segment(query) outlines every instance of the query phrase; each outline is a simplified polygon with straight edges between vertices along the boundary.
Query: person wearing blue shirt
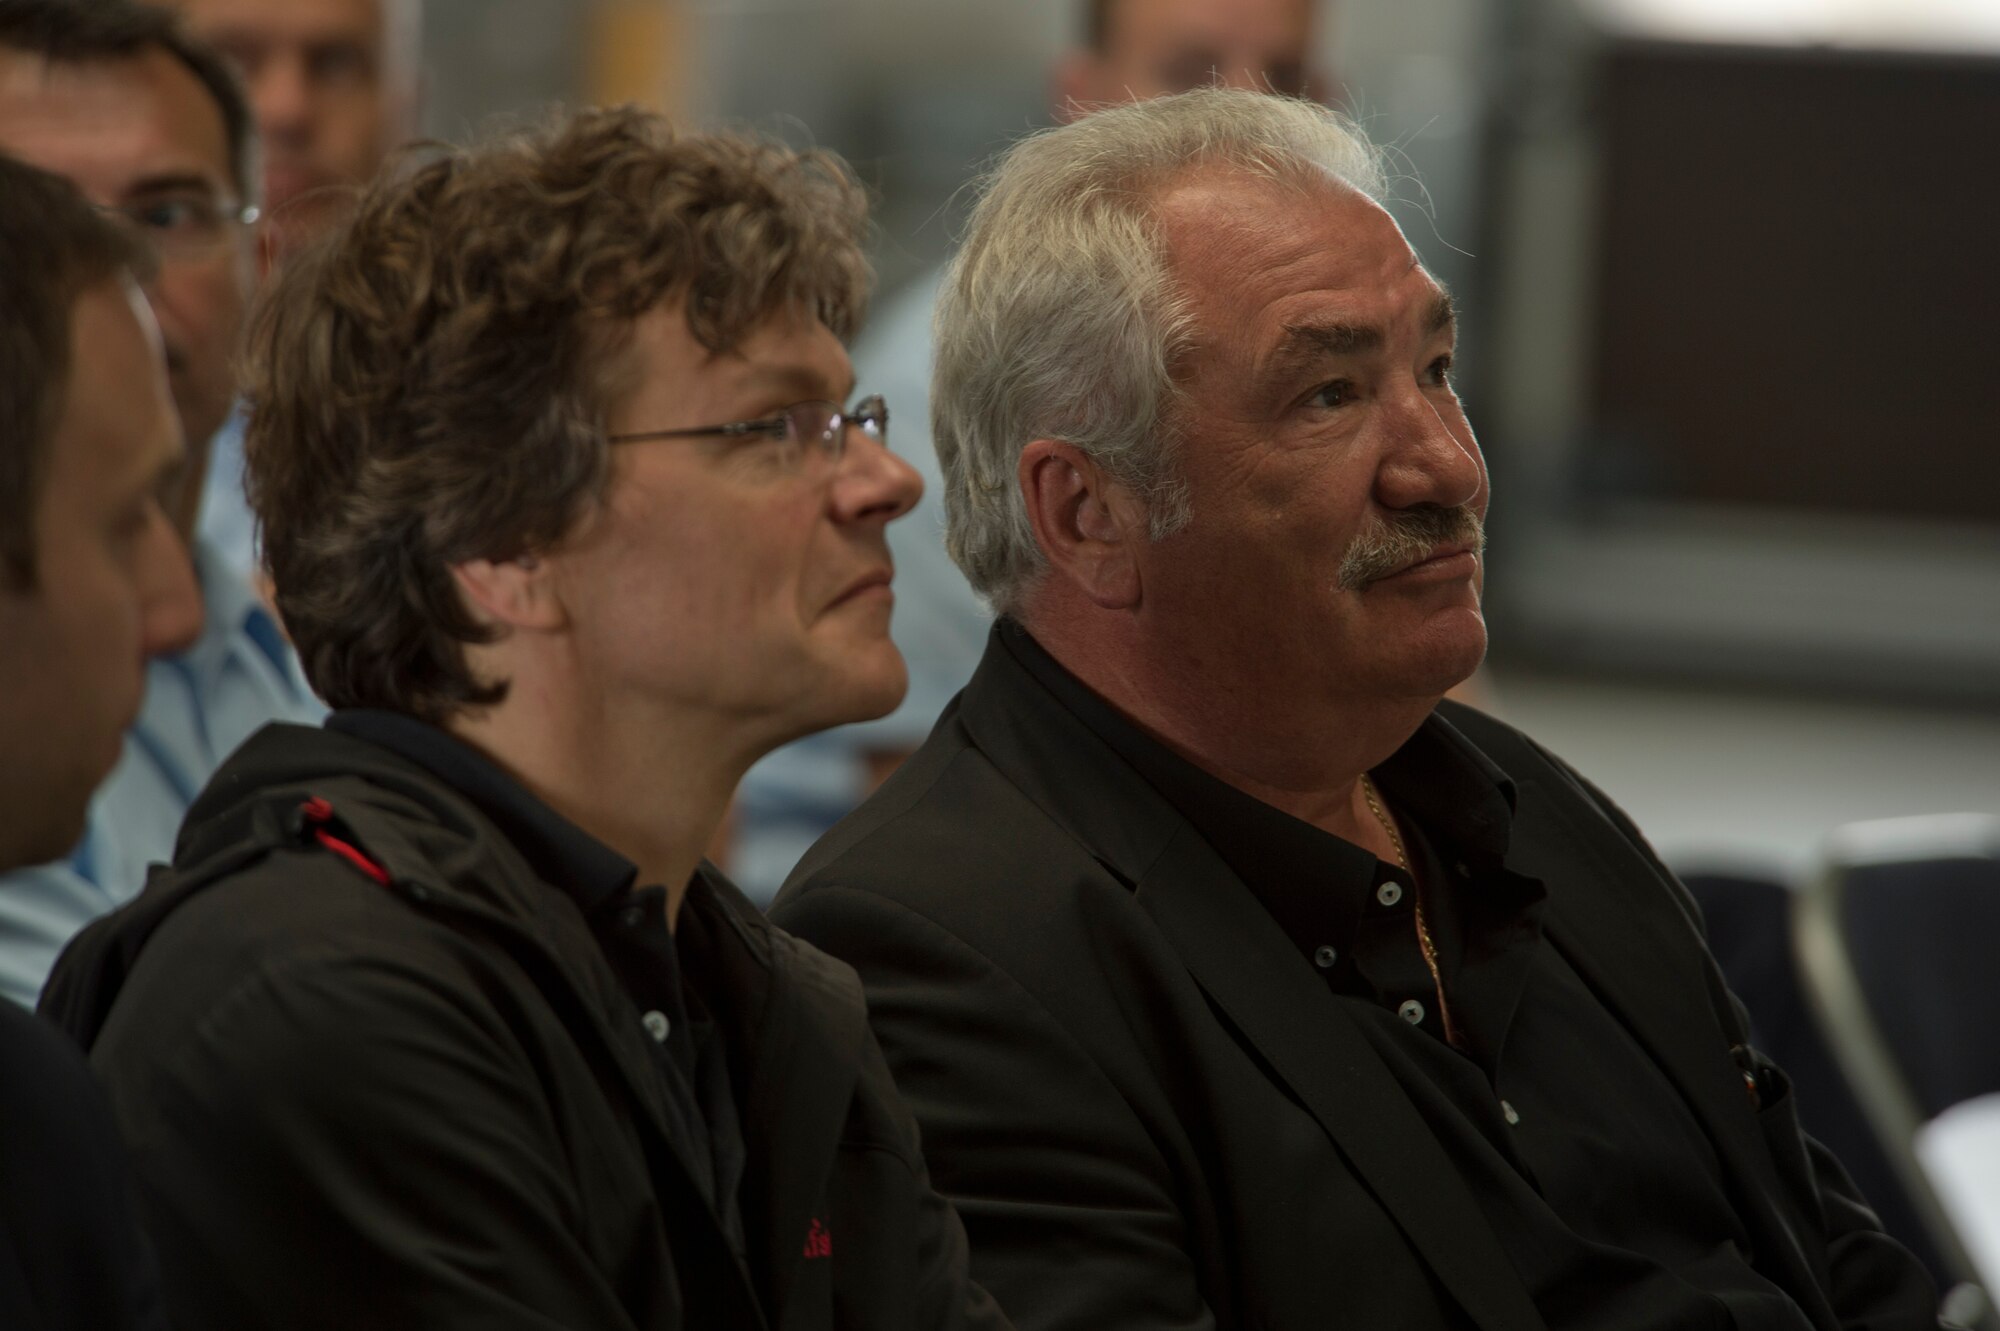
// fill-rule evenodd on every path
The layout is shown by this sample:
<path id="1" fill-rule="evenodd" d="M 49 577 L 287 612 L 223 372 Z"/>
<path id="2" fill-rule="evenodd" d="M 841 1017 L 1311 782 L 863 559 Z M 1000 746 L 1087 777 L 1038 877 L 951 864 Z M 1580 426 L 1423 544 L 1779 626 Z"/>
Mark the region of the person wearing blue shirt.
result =
<path id="1" fill-rule="evenodd" d="M 126 733 L 118 765 L 92 798 L 83 838 L 68 858 L 0 876 L 0 996 L 30 1008 L 62 948 L 84 925 L 131 899 L 143 885 L 149 864 L 170 859 L 180 822 L 207 779 L 243 741 L 273 719 L 314 724 L 326 711 L 304 683 L 294 655 L 271 612 L 207 543 L 196 541 L 193 560 L 205 604 L 203 632 L 186 651 L 150 660 L 141 712 Z"/>
<path id="2" fill-rule="evenodd" d="M 201 508 L 210 442 L 226 427 L 237 392 L 232 360 L 240 339 L 253 273 L 255 128 L 241 85 L 216 53 L 186 34 L 169 12 L 126 3 L 81 6 L 56 0 L 18 0 L 0 10 L 0 150 L 70 180 L 99 210 L 141 240 L 156 261 L 145 288 L 163 343 L 169 386 L 187 450 L 184 466 L 161 488 L 162 509 L 185 543 Z M 206 622 L 147 668 L 145 700 L 111 778 L 92 798 L 85 836 L 65 858 L 0 879 L 0 995 L 31 1006 L 56 955 L 81 926 L 140 891 L 148 862 L 170 858 L 177 828 L 193 795 L 232 749 L 267 720 L 316 720 L 323 712 L 304 685 L 283 634 L 242 577 L 206 548 L 195 555 Z"/>

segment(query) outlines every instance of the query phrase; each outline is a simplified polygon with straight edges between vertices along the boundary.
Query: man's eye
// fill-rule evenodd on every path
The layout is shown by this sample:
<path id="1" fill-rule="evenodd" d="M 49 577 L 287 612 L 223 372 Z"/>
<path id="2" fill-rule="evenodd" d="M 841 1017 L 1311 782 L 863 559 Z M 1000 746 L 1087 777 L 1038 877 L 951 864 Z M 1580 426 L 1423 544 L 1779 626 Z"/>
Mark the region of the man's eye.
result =
<path id="1" fill-rule="evenodd" d="M 225 57 L 237 65 L 246 79 L 254 79 L 268 58 L 270 53 L 267 43 L 236 37 L 224 36 L 215 43 Z"/>
<path id="2" fill-rule="evenodd" d="M 1354 383 L 1344 379 L 1330 382 L 1315 390 L 1309 400 L 1310 404 L 1321 407 L 1334 408 L 1352 405 L 1357 396 Z"/>
<path id="3" fill-rule="evenodd" d="M 1446 387 L 1452 387 L 1454 364 L 1454 358 L 1449 354 L 1443 354 L 1432 361 L 1427 371 L 1427 379 L 1431 384 Z"/>
<path id="4" fill-rule="evenodd" d="M 162 511 L 156 498 L 148 495 L 144 500 L 123 510 L 116 519 L 111 530 L 111 538 L 116 547 L 124 549 L 135 545 L 148 529 L 155 513 Z"/>
<path id="5" fill-rule="evenodd" d="M 373 82 L 375 75 L 374 62 L 366 48 L 358 44 L 335 43 L 313 48 L 308 55 L 308 78 L 317 83 L 349 87 L 366 85 Z"/>
<path id="6" fill-rule="evenodd" d="M 149 232 L 169 233 L 198 231 L 213 227 L 219 214 L 211 203 L 194 199 L 161 199 L 137 203 L 126 209 L 127 215 L 140 227 Z"/>

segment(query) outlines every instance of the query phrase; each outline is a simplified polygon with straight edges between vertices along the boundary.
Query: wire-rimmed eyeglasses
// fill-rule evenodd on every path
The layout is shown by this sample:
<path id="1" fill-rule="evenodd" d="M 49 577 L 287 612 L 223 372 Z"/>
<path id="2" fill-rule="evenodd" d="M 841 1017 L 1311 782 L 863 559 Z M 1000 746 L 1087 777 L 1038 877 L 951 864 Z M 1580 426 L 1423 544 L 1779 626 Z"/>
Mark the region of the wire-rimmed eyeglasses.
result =
<path id="1" fill-rule="evenodd" d="M 859 427 L 872 441 L 885 446 L 890 411 L 881 395 L 873 395 L 862 400 L 851 412 L 830 401 L 814 400 L 791 404 L 777 414 L 764 418 L 697 427 L 608 435 L 607 442 L 617 444 L 683 438 L 720 436 L 743 441 L 772 441 L 782 447 L 787 464 L 801 466 L 809 456 L 819 456 L 829 464 L 837 464 L 845 453 L 848 427 Z M 808 443 L 816 445 L 816 452 L 807 448 Z"/>
<path id="2" fill-rule="evenodd" d="M 162 260 L 206 258 L 232 246 L 241 230 L 257 223 L 261 211 L 253 205 L 241 204 L 193 190 L 175 190 L 130 199 L 115 205 L 102 206 L 99 210 L 130 230 Z"/>

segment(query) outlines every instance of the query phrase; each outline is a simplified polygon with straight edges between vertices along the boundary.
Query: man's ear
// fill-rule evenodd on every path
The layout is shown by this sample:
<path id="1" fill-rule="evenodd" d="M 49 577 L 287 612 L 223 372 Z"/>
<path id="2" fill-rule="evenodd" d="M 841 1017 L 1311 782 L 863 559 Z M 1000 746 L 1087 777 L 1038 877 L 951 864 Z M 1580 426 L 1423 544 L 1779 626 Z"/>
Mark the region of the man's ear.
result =
<path id="1" fill-rule="evenodd" d="M 1137 551 L 1149 538 L 1145 504 L 1129 488 L 1072 445 L 1062 441 L 1042 439 L 1028 443 L 1019 460 L 1017 477 L 1032 530 L 1055 575 L 1067 580 L 1091 602 L 1105 609 L 1133 609 L 1140 603 L 1142 586 Z"/>
<path id="2" fill-rule="evenodd" d="M 547 563 L 535 554 L 525 554 L 504 560 L 472 559 L 451 566 L 454 580 L 475 616 L 494 627 L 532 632 L 554 631 L 565 626 L 566 616 Z"/>

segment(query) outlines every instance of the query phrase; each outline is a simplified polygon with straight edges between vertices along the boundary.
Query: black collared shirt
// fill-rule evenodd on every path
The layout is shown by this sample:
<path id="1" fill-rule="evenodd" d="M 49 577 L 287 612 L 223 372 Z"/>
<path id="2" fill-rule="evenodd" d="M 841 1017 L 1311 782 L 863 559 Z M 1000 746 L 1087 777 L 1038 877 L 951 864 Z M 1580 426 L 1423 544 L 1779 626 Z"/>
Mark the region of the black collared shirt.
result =
<path id="1" fill-rule="evenodd" d="M 1664 1331 L 1688 1328 L 1800 1331 L 1811 1323 L 1789 1297 L 1752 1268 L 1747 1236 L 1712 1147 L 1669 1081 L 1542 932 L 1550 887 L 1505 865 L 1516 792 L 1511 780 L 1435 716 L 1371 774 L 1399 821 L 1424 899 L 1442 983 L 1462 1040 L 1456 1048 L 1444 1040 L 1433 979 L 1417 940 L 1415 882 L 1370 852 L 1256 800 L 1171 752 L 1074 678 L 1017 625 L 1003 620 L 999 638 L 1020 664 L 1188 819 L 1262 903 L 1357 1023 L 1463 1174 L 1552 1331 Z"/>
<path id="2" fill-rule="evenodd" d="M 744 1245 L 739 1195 L 746 1154 L 726 1046 L 687 971 L 701 972 L 703 958 L 682 951 L 702 944 L 698 929 L 678 942 L 666 920 L 667 891 L 660 885 L 636 886 L 637 866 L 553 810 L 486 756 L 443 730 L 409 716 L 382 710 L 339 710 L 327 719 L 325 728 L 376 744 L 426 768 L 478 807 L 521 854 L 539 879 L 573 898 L 649 1036 L 664 1081 L 674 1129 L 697 1160 L 707 1158 L 712 1168 L 703 1182 L 719 1221 L 740 1251 Z M 698 875 L 689 883 L 689 893 L 708 890 Z"/>

